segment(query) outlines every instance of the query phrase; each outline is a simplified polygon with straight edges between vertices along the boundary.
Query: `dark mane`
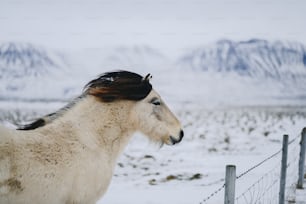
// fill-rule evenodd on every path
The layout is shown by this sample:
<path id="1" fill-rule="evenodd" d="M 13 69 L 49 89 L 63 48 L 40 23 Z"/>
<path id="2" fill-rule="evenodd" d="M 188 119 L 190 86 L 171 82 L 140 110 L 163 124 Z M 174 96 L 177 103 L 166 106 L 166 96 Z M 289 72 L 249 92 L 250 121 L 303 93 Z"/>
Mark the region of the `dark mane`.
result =
<path id="1" fill-rule="evenodd" d="M 18 126 L 20 127 L 16 129 L 19 130 L 31 130 L 44 126 L 46 123 L 44 119 L 42 118 L 40 118 L 35 121 L 29 124 L 24 125 L 20 126 Z"/>
<path id="2" fill-rule="evenodd" d="M 88 95 L 91 95 L 96 97 L 100 100 L 104 102 L 112 102 L 118 100 L 127 100 L 138 101 L 143 99 L 152 91 L 152 86 L 149 81 L 151 77 L 150 73 L 145 77 L 132 72 L 124 71 L 116 71 L 112 72 L 105 73 L 101 75 L 97 78 L 91 81 L 84 87 L 84 91 L 82 95 L 76 98 L 69 103 L 65 106 L 57 111 L 40 118 L 29 124 L 24 125 L 20 126 L 17 130 L 32 130 L 46 125 L 62 115 L 73 106 Z"/>
<path id="3" fill-rule="evenodd" d="M 17 125 L 19 126 L 17 130 L 31 130 L 44 126 L 49 123 L 53 121 L 55 119 L 61 116 L 68 110 L 72 107 L 78 102 L 84 98 L 84 95 L 82 95 L 78 97 L 69 102 L 69 103 L 55 112 L 48 114 L 40 118 L 35 120 L 31 123 L 23 125 Z"/>
<path id="4" fill-rule="evenodd" d="M 85 87 L 85 94 L 93 95 L 97 97 L 104 102 L 111 102 L 117 100 L 131 100 L 136 101 L 144 99 L 148 95 L 152 89 L 152 86 L 149 81 L 150 77 L 149 73 L 145 78 L 135 73 L 130 72 L 126 71 L 118 71 L 116 72 L 110 72 L 103 74 L 96 79 L 89 82 Z"/>

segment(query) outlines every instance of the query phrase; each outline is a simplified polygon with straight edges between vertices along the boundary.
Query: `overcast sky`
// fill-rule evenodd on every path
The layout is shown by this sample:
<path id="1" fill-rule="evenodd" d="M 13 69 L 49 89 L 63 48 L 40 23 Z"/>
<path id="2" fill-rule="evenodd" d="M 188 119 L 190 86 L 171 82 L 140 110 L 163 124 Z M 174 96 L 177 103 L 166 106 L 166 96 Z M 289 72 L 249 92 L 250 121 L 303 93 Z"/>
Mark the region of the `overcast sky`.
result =
<path id="1" fill-rule="evenodd" d="M 161 49 L 165 52 L 174 52 L 189 47 L 201 45 L 213 42 L 221 38 L 225 38 L 237 40 L 246 40 L 250 38 L 259 38 L 298 41 L 306 43 L 306 0 L 300 0 L 184 0 L 150 0 L 146 1 L 134 0 L 45 0 L 0 0 L 0 41 L 15 41 L 30 42 L 49 47 L 62 49 L 89 48 L 117 45 L 146 44 Z"/>

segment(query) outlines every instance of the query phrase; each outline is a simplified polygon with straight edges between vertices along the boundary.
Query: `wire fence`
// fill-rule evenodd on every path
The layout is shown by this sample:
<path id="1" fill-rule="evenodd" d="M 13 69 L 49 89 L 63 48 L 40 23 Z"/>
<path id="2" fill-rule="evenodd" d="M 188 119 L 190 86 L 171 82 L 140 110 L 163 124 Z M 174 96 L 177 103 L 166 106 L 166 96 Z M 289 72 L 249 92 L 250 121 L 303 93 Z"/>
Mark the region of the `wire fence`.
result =
<path id="1" fill-rule="evenodd" d="M 277 186 L 279 182 L 279 174 L 280 164 L 277 164 L 271 169 L 257 180 L 243 192 L 238 196 L 235 199 L 236 204 L 241 203 L 245 204 L 252 203 L 273 203 L 274 200 L 278 193 Z"/>
<path id="2" fill-rule="evenodd" d="M 235 199 L 228 203 L 245 204 L 279 203 L 281 186 L 280 184 L 281 180 L 282 154 L 284 147 L 277 151 L 238 175 L 237 175 L 235 180 L 236 186 L 235 190 L 237 191 Z M 298 135 L 288 142 L 288 147 L 287 161 L 285 167 L 286 176 L 285 181 L 286 183 L 284 191 L 285 191 L 285 201 L 291 203 L 295 202 L 295 195 L 296 187 L 298 179 L 299 171 L 299 165 L 300 153 L 301 149 L 306 147 L 302 147 L 301 135 L 305 134 L 303 138 L 306 138 L 306 130 L 304 127 L 303 133 Z M 219 187 L 200 202 L 200 204 L 209 203 L 211 199 L 225 189 L 226 183 L 225 179 L 220 179 L 219 182 L 223 181 L 222 185 Z M 264 168 L 258 173 L 253 172 L 260 168 Z M 250 174 L 251 171 L 253 174 Z M 247 180 L 248 182 L 243 181 Z M 303 163 L 304 166 L 304 160 Z"/>

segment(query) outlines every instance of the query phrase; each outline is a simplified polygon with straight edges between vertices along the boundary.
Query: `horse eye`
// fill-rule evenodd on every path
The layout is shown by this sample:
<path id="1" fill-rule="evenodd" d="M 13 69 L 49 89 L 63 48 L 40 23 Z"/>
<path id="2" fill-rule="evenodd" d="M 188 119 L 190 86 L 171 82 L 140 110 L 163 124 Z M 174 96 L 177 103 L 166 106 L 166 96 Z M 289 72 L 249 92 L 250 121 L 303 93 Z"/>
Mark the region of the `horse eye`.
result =
<path id="1" fill-rule="evenodd" d="M 151 101 L 152 104 L 157 106 L 161 105 L 161 102 L 157 99 L 155 98 L 152 100 Z"/>
<path id="2" fill-rule="evenodd" d="M 160 101 L 156 101 L 152 102 L 152 104 L 157 105 L 161 105 Z"/>

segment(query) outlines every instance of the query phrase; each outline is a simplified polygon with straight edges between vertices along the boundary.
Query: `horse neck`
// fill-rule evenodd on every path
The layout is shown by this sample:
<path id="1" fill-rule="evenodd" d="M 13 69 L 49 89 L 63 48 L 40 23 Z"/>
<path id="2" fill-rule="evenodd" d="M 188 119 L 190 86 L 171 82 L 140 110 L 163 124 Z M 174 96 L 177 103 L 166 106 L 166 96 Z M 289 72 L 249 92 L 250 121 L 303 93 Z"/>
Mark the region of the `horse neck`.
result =
<path id="1" fill-rule="evenodd" d="M 84 145 L 92 149 L 106 151 L 116 158 L 126 145 L 135 129 L 130 116 L 131 108 L 134 102 L 127 101 L 123 101 L 107 103 L 103 103 L 92 96 L 87 96 L 76 104 L 62 116 L 50 124 L 48 128 L 53 128 L 58 132 L 62 132 L 61 136 L 64 137 L 75 137 Z"/>

